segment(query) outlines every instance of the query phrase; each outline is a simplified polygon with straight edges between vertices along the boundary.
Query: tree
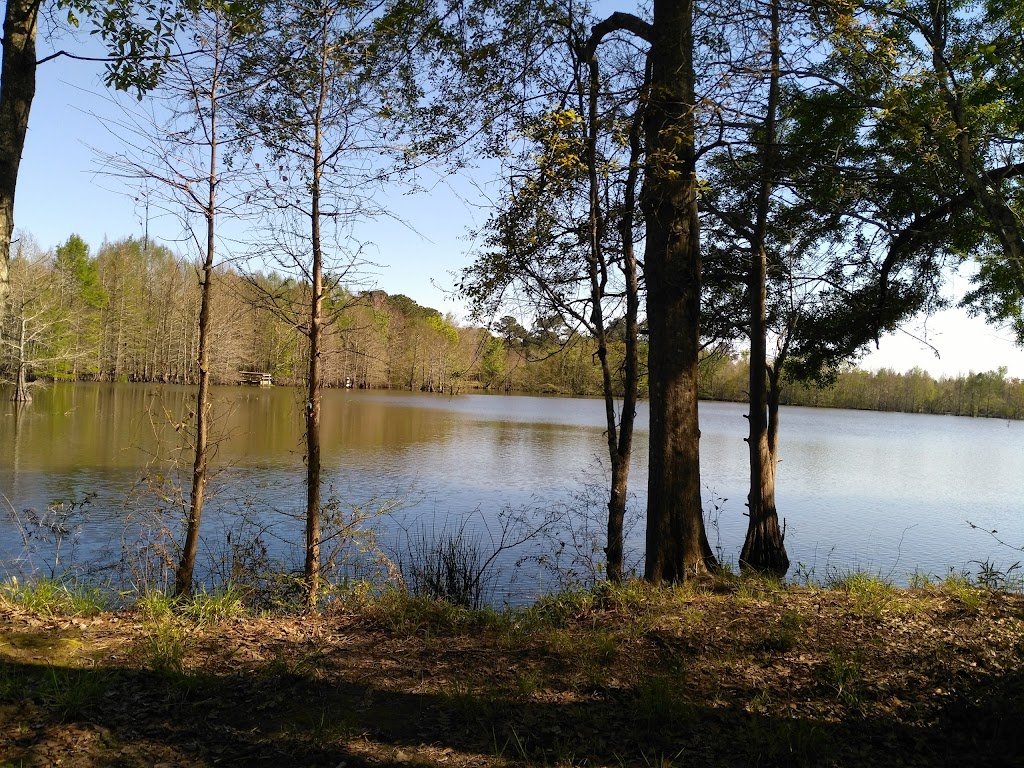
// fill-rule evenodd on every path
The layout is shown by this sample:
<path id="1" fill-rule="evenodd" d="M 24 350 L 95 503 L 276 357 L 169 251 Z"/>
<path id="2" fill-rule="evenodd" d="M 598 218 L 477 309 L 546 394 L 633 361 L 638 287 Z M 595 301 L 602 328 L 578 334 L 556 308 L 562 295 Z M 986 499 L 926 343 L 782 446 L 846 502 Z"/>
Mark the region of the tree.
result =
<path id="1" fill-rule="evenodd" d="M 708 163 L 709 176 L 702 204 L 710 215 L 707 270 L 711 301 L 722 320 L 745 318 L 736 328 L 750 338 L 748 382 L 750 475 L 748 531 L 740 562 L 746 567 L 783 573 L 788 564 L 774 502 L 781 389 L 785 381 L 831 383 L 842 366 L 855 359 L 867 344 L 917 312 L 937 305 L 938 275 L 948 252 L 948 221 L 931 215 L 927 237 L 920 234 L 921 212 L 933 210 L 937 201 L 916 180 L 912 166 L 898 175 L 877 154 L 865 125 L 868 109 L 836 85 L 819 63 L 832 51 L 809 30 L 810 18 L 789 7 L 784 19 L 777 4 L 756 2 L 722 10 L 732 22 L 730 87 L 719 99 L 718 133 Z M 768 339 L 775 340 L 774 357 L 767 356 Z M 742 297 L 735 293 L 738 284 L 745 285 Z"/>
<path id="2" fill-rule="evenodd" d="M 280 0 L 266 4 L 260 37 L 240 71 L 247 81 L 262 84 L 258 93 L 239 107 L 260 138 L 262 186 L 252 190 L 253 199 L 260 202 L 264 240 L 259 247 L 261 257 L 273 259 L 279 268 L 298 280 L 298 294 L 289 289 L 262 292 L 263 305 L 299 329 L 307 345 L 305 421 L 306 425 L 306 481 L 304 590 L 307 607 L 315 606 L 321 583 L 321 400 L 325 328 L 336 322 L 345 303 L 334 303 L 325 316 L 325 300 L 338 294 L 341 283 L 355 284 L 363 249 L 352 233 L 353 223 L 386 213 L 374 202 L 373 193 L 388 176 L 386 154 L 402 149 L 386 142 L 392 115 L 411 96 L 402 62 L 389 60 L 385 43 L 391 33 L 388 2 L 337 0 Z M 254 280 L 253 287 L 259 289 L 266 285 Z M 358 294 L 346 293 L 354 301 Z"/>
<path id="3" fill-rule="evenodd" d="M 750 348 L 749 409 L 749 427 L 748 444 L 750 471 L 750 489 L 748 495 L 748 527 L 740 558 L 741 566 L 784 575 L 789 565 L 775 502 L 775 482 L 778 460 L 778 378 L 781 368 L 781 360 L 774 370 L 768 366 L 767 347 L 768 226 L 776 179 L 777 130 L 776 125 L 780 96 L 781 68 L 781 20 L 778 0 L 771 0 L 769 5 L 768 62 L 768 86 L 763 121 L 758 128 L 760 168 L 753 225 L 750 242 L 750 262 L 747 285 Z"/>
<path id="4" fill-rule="evenodd" d="M 1024 15 L 1017 4 L 994 0 L 977 3 L 960 0 L 913 0 L 897 4 L 871 2 L 850 6 L 824 6 L 822 33 L 835 43 L 836 53 L 829 59 L 829 75 L 837 85 L 870 112 L 868 126 L 878 154 L 885 159 L 893 174 L 910 177 L 933 197 L 933 207 L 920 211 L 914 226 L 903 233 L 906 241 L 944 237 L 949 247 L 976 261 L 975 286 L 963 303 L 994 321 L 1009 324 L 1024 343 L 1024 226 L 1021 221 L 1024 127 L 1021 108 L 1024 97 L 1023 47 L 1019 32 Z M 934 224 L 952 220 L 957 224 L 936 234 Z"/>
<path id="5" fill-rule="evenodd" d="M 222 159 L 227 136 L 235 132 L 222 114 L 222 99 L 237 100 L 247 94 L 237 89 L 233 69 L 252 23 L 245 5 L 211 2 L 188 9 L 183 17 L 175 54 L 167 63 L 158 92 L 163 110 L 160 118 L 129 114 L 113 131 L 123 137 L 135 137 L 136 145 L 129 144 L 124 152 L 106 157 L 107 172 L 155 189 L 152 197 L 181 219 L 189 239 L 200 256 L 200 292 L 196 362 L 198 377 L 191 490 L 182 548 L 175 574 L 175 595 L 187 594 L 191 589 L 208 477 L 212 323 L 218 214 L 238 214 L 238 198 L 222 191 L 231 171 L 237 176 L 237 169 Z M 203 222 L 200 230 L 194 226 L 195 217 Z"/>
<path id="6" fill-rule="evenodd" d="M 71 235 L 64 244 L 57 247 L 54 265 L 55 286 L 61 308 L 67 315 L 68 321 L 58 345 L 68 351 L 47 373 L 55 378 L 69 378 L 76 381 L 81 375 L 96 375 L 99 371 L 99 349 L 102 332 L 101 314 L 109 299 L 100 279 L 97 261 L 89 257 L 89 246 L 77 235 Z"/>
<path id="7" fill-rule="evenodd" d="M 69 362 L 88 354 L 88 349 L 72 347 L 66 342 L 67 329 L 72 318 L 72 311 L 62 303 L 51 278 L 54 267 L 52 253 L 43 253 L 27 234 L 19 238 L 16 256 L 11 263 L 11 287 L 4 315 L 0 317 L 0 327 L 5 331 L 0 337 L 0 352 L 3 356 L 6 370 L 15 387 L 11 399 L 17 402 L 29 402 L 32 398 L 29 386 L 30 377 L 64 362 Z"/>
<path id="8" fill-rule="evenodd" d="M 651 414 L 650 473 L 648 493 L 646 578 L 654 582 L 675 581 L 704 572 L 716 564 L 704 528 L 700 491 L 697 396 L 699 350 L 700 262 L 696 179 L 693 2 L 655 1 L 651 22 L 632 14 L 616 12 L 593 25 L 578 58 L 589 65 L 608 43 L 625 35 L 646 52 L 639 57 L 646 85 L 643 115 L 639 128 L 641 149 L 639 208 L 642 214 Z M 565 92 L 564 83 L 572 68 L 552 80 L 544 70 L 547 53 L 573 25 L 562 8 L 545 8 L 546 18 L 531 3 L 516 3 L 496 8 L 491 2 L 474 3 L 479 15 L 470 26 L 473 35 L 459 35 L 464 17 L 457 17 L 455 36 L 471 54 L 462 59 L 467 77 L 456 86 L 483 95 L 477 107 L 485 113 L 484 127 L 501 126 L 490 135 L 498 135 L 518 119 L 540 92 L 542 100 Z M 508 50 L 520 51 L 525 45 L 532 52 L 525 65 L 507 59 Z M 500 28 L 493 39 L 487 33 L 496 26 Z M 489 88 L 478 87 L 481 81 L 491 83 Z"/>
<path id="9" fill-rule="evenodd" d="M 695 140 L 695 97 L 693 59 L 693 2 L 655 0 L 652 24 L 641 24 L 635 17 L 621 20 L 649 42 L 650 89 L 644 117 L 644 179 L 639 202 L 645 220 L 644 274 L 647 291 L 647 315 L 649 339 L 650 445 L 645 578 L 655 583 L 677 581 L 703 573 L 716 564 L 704 528 L 700 493 L 699 454 L 698 387 L 700 288 L 700 259 Z M 607 21 L 618 27 L 616 14 Z"/>
<path id="10" fill-rule="evenodd" d="M 518 304 L 536 318 L 532 335 L 518 334 L 515 318 L 505 317 L 497 327 L 513 344 L 517 335 L 536 349 L 536 354 L 565 362 L 570 351 L 589 346 L 600 367 L 600 389 L 605 401 L 605 421 L 610 478 L 607 508 L 606 572 L 610 581 L 622 580 L 624 565 L 623 533 L 636 404 L 640 380 L 638 353 L 640 291 L 634 241 L 637 190 L 640 173 L 640 139 L 645 67 L 631 45 L 606 46 L 601 59 L 582 21 L 567 14 L 568 40 L 548 50 L 547 79 L 554 85 L 563 70 L 565 79 L 557 91 L 557 103 L 523 114 L 521 132 L 530 140 L 510 165 L 508 187 L 502 207 L 488 224 L 487 249 L 463 275 L 462 290 L 473 302 L 479 314 L 492 315 L 506 303 Z M 612 354 L 614 326 L 621 332 L 621 359 Z M 581 382 L 570 382 L 567 391 L 587 391 Z"/>
<path id="11" fill-rule="evenodd" d="M 80 58 L 61 50 L 38 62 L 36 47 L 39 16 L 46 4 L 45 0 L 8 0 L 4 18 L 2 68 L 0 72 L 0 315 L 9 290 L 9 271 L 11 236 L 14 226 L 13 215 L 17 183 L 32 103 L 35 95 L 37 65 L 61 56 Z M 67 22 L 76 28 L 79 24 L 78 16 L 82 15 L 92 22 L 98 35 L 107 45 L 110 57 L 106 60 L 106 84 L 121 90 L 136 89 L 140 95 L 155 85 L 160 73 L 162 59 L 169 51 L 174 35 L 176 16 L 176 0 L 57 0 L 57 7 L 67 9 Z"/>

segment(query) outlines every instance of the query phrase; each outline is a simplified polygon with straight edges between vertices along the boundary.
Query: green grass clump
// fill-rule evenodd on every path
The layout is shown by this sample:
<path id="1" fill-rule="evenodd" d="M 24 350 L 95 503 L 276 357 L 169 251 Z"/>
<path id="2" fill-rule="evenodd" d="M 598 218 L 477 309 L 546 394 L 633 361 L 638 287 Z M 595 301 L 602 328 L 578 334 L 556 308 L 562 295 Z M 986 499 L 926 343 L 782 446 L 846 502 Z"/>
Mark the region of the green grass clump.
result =
<path id="1" fill-rule="evenodd" d="M 182 603 L 180 609 L 181 615 L 199 625 L 211 624 L 237 617 L 243 615 L 246 611 L 242 594 L 228 584 L 223 590 L 209 592 L 204 588 Z"/>
<path id="2" fill-rule="evenodd" d="M 856 651 L 851 653 L 832 649 L 822 672 L 823 680 L 834 689 L 838 699 L 851 709 L 857 710 L 861 707 L 864 683 L 863 662 L 861 654 Z"/>
<path id="3" fill-rule="evenodd" d="M 140 654 L 143 665 L 150 670 L 159 675 L 172 678 L 185 676 L 187 671 L 187 655 L 191 645 L 188 630 L 173 620 L 161 620 L 153 623 L 140 645 Z"/>
<path id="4" fill-rule="evenodd" d="M 78 718 L 85 711 L 101 702 L 108 691 L 113 679 L 112 673 L 90 669 L 65 669 L 50 667 L 44 676 L 38 689 L 37 696 L 44 706 L 63 720 Z"/>
<path id="5" fill-rule="evenodd" d="M 101 703 L 116 679 L 116 673 L 94 668 L 82 669 L 51 666 L 45 667 L 31 667 L 19 669 L 11 665 L 1 665 L 0 670 L 0 702 L 20 704 L 32 701 L 44 706 L 59 722 L 76 719 L 89 709 Z"/>
<path id="6" fill-rule="evenodd" d="M 763 651 L 785 653 L 796 647 L 803 634 L 807 621 L 805 617 L 795 610 L 787 610 L 780 617 L 777 623 L 767 627 L 760 635 L 755 638 L 755 645 L 758 649 Z"/>
<path id="7" fill-rule="evenodd" d="M 967 574 L 955 572 L 951 572 L 941 583 L 942 591 L 954 598 L 970 613 L 976 613 L 983 606 L 987 599 L 986 591 L 972 582 Z"/>
<path id="8" fill-rule="evenodd" d="M 229 586 L 221 591 L 209 592 L 204 588 L 191 595 L 177 598 L 165 593 L 156 591 L 143 593 L 135 603 L 136 609 L 140 611 L 145 618 L 157 622 L 179 618 L 197 627 L 205 626 L 246 614 L 246 609 L 242 595 L 238 590 Z"/>
<path id="9" fill-rule="evenodd" d="M 489 611 L 474 611 L 434 597 L 416 596 L 399 589 L 387 589 L 364 608 L 363 614 L 396 634 L 413 634 L 430 636 L 440 634 L 464 632 L 478 627 L 494 614 Z"/>
<path id="10" fill-rule="evenodd" d="M 898 590 L 888 581 L 879 576 L 862 571 L 852 571 L 844 574 L 831 574 L 826 581 L 826 587 L 845 592 L 850 599 L 853 611 L 859 615 L 880 618 L 884 612 L 897 598 Z"/>
<path id="11" fill-rule="evenodd" d="M 109 607 L 109 602 L 104 592 L 97 586 L 64 579 L 36 578 L 19 581 L 16 576 L 0 586 L 0 597 L 9 603 L 43 616 L 89 616 L 98 614 Z"/>

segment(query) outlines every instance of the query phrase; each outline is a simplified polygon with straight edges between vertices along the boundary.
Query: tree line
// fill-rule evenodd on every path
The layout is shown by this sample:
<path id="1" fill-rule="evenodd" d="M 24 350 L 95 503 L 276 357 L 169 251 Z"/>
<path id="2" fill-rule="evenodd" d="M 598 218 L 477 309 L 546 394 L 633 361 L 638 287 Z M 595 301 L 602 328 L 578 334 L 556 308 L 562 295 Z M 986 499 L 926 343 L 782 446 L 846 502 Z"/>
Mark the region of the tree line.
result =
<path id="1" fill-rule="evenodd" d="M 131 238 L 103 243 L 95 252 L 76 234 L 52 251 L 40 248 L 29 234 L 19 232 L 11 265 L 11 291 L 3 323 L 5 342 L 0 350 L 0 379 L 24 386 L 31 380 L 137 382 L 198 384 L 197 350 L 201 298 L 200 265 L 162 245 Z M 601 393 L 600 375 L 593 362 L 595 347 L 591 340 L 572 334 L 554 318 L 542 318 L 528 330 L 509 315 L 492 330 L 479 325 L 467 324 L 404 296 L 379 290 L 350 291 L 339 285 L 327 305 L 343 308 L 324 336 L 322 380 L 325 386 L 422 391 L 450 394 L 473 390 L 593 396 Z M 300 301 L 310 286 L 275 274 L 244 274 L 228 265 L 216 268 L 220 289 L 211 301 L 209 371 L 213 384 L 238 384 L 243 372 L 267 372 L 278 385 L 302 385 L 309 357 L 306 338 L 261 301 L 270 290 Z"/>
<path id="2" fill-rule="evenodd" d="M 75 234 L 52 251 L 41 249 L 26 232 L 20 235 L 12 265 L 12 297 L 4 323 L 7 339 L 17 340 L 24 329 L 26 345 L 6 344 L 0 355 L 0 380 L 15 382 L 21 369 L 27 379 L 195 384 L 199 381 L 196 354 L 200 289 L 197 264 L 163 246 L 132 238 L 102 244 L 93 256 L 89 245 Z M 510 315 L 487 327 L 464 323 L 402 295 L 373 289 L 347 301 L 343 320 L 333 326 L 326 340 L 324 379 L 326 386 L 455 393 L 472 391 L 601 396 L 602 386 L 595 339 L 571 332 L 558 317 L 539 318 L 528 329 Z M 1007 375 L 1007 368 L 936 378 L 923 369 L 866 371 L 849 365 L 828 386 L 806 381 L 788 383 L 781 391 L 781 404 L 788 405 L 1016 419 L 1024 418 L 1024 381 Z M 278 385 L 301 385 L 307 351 L 301 337 L 259 303 L 248 278 L 229 267 L 221 267 L 221 285 L 212 306 L 215 335 L 210 354 L 210 377 L 216 384 L 238 384 L 243 371 L 267 372 Z M 701 357 L 699 391 L 701 399 L 746 402 L 749 382 L 750 354 L 715 349 Z M 624 341 L 613 338 L 608 345 L 616 369 L 624 355 Z M 640 396 L 646 396 L 646 349 L 642 342 Z M 263 274 L 255 279 L 272 283 L 284 280 Z"/>
<path id="3" fill-rule="evenodd" d="M 780 401 L 785 405 L 1008 419 L 1024 419 L 1024 380 L 1008 376 L 1005 366 L 991 371 L 936 377 L 917 367 L 901 373 L 887 367 L 871 372 L 850 366 L 838 373 L 833 384 L 826 386 L 803 382 L 783 387 Z M 742 402 L 746 399 L 746 386 L 749 373 L 749 363 L 747 355 L 734 355 L 707 362 L 702 372 L 701 393 L 706 399 Z"/>

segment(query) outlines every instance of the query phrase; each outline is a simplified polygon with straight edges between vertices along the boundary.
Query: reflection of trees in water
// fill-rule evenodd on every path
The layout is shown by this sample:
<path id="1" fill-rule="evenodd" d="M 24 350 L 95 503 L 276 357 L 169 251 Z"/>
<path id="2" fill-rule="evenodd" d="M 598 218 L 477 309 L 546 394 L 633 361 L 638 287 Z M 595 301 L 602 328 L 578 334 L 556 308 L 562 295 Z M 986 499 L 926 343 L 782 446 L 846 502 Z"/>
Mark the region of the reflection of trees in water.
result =
<path id="1" fill-rule="evenodd" d="M 918 567 L 936 572 L 987 556 L 987 541 L 963 531 L 963 517 L 1024 540 L 1020 526 L 998 516 L 998 509 L 1011 509 L 1015 491 L 1013 470 L 1022 423 L 981 419 L 973 420 L 829 410 L 794 409 L 787 412 L 792 434 L 784 445 L 780 477 L 796 559 L 823 572 L 826 563 L 877 568 L 887 573 L 898 556 L 897 580 Z M 490 519 L 507 507 L 545 509 L 579 494 L 581 473 L 603 447 L 600 420 L 600 401 L 472 396 L 451 400 L 434 396 L 336 390 L 325 399 L 325 486 L 345 504 L 363 505 L 374 499 L 401 500 L 401 514 L 413 518 L 481 513 Z M 179 501 L 159 501 L 149 488 L 127 503 L 128 493 L 153 455 L 169 456 L 187 441 L 175 427 L 195 401 L 182 386 L 63 384 L 38 389 L 33 403 L 15 416 L 13 403 L 0 401 L 0 488 L 15 508 L 43 510 L 53 500 L 76 500 L 87 490 L 97 491 L 76 557 L 108 562 L 119 553 L 128 512 L 141 531 L 155 525 L 141 511 L 162 509 L 161 525 L 176 533 L 182 514 Z M 228 532 L 236 545 L 243 519 L 268 528 L 263 539 L 270 557 L 290 563 L 302 536 L 294 516 L 303 507 L 301 423 L 294 390 L 231 387 L 213 392 L 227 439 L 218 454 L 204 534 L 207 561 L 226 544 Z M 708 489 L 725 498 L 720 527 L 726 559 L 742 540 L 745 452 L 741 406 L 730 404 L 702 405 L 702 453 Z M 0 535 L 6 558 L 19 541 L 7 514 L 0 514 Z M 641 444 L 633 472 L 641 489 L 647 471 Z M 928 520 L 906 534 L 900 554 L 894 550 L 905 527 Z M 163 471 L 168 480 L 180 483 L 180 476 Z M 535 573 L 527 591 L 535 591 Z"/>

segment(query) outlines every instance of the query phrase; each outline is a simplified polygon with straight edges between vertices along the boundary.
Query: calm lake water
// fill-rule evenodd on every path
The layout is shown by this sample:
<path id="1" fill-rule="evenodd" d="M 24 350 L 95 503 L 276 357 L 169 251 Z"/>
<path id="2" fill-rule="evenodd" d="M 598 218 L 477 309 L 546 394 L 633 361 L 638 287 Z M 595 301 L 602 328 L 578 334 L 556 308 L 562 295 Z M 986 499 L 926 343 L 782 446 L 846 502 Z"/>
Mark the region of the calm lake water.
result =
<path id="1" fill-rule="evenodd" d="M 968 520 L 1018 547 L 1024 546 L 1024 423 L 951 417 L 795 408 L 783 408 L 777 498 L 791 561 L 821 578 L 831 569 L 864 568 L 903 583 L 916 571 L 942 577 L 952 568 L 977 573 L 980 561 L 989 560 L 1004 568 L 1023 556 L 968 525 Z M 398 504 L 385 523 L 382 540 L 400 527 L 432 533 L 465 519 L 486 538 L 499 536 L 501 510 L 537 515 L 554 508 L 578 508 L 589 484 L 604 482 L 599 467 L 605 448 L 600 400 L 476 395 L 453 397 L 334 389 L 325 393 L 323 407 L 325 484 L 344 507 L 374 508 Z M 82 518 L 71 516 L 60 564 L 114 557 L 129 528 L 124 520 L 145 521 L 148 509 L 174 509 L 173 483 L 140 486 L 140 477 L 174 479 L 165 461 L 182 444 L 174 423 L 187 419 L 195 392 L 180 386 L 64 384 L 36 390 L 34 403 L 18 410 L 0 390 L 0 528 L 0 555 L 9 573 L 25 566 L 25 548 L 17 522 L 57 501 L 81 500 L 88 491 L 96 494 Z M 287 388 L 215 388 L 219 445 L 204 530 L 209 553 L 239 526 L 239 514 L 267 528 L 265 540 L 275 556 L 297 556 L 302 526 L 290 516 L 303 508 L 303 441 L 298 392 Z M 710 540 L 734 563 L 743 541 L 747 467 L 743 405 L 702 402 L 702 472 Z M 641 405 L 632 480 L 635 510 L 644 509 L 647 472 L 647 410 Z M 551 577 L 533 573 L 518 589 L 535 592 L 551 585 Z M 642 557 L 642 520 L 631 535 L 635 563 Z M 54 553 L 38 543 L 35 566 L 48 569 Z M 600 490 L 592 498 L 591 513 L 602 515 Z M 507 568 L 522 552 L 505 557 Z"/>

